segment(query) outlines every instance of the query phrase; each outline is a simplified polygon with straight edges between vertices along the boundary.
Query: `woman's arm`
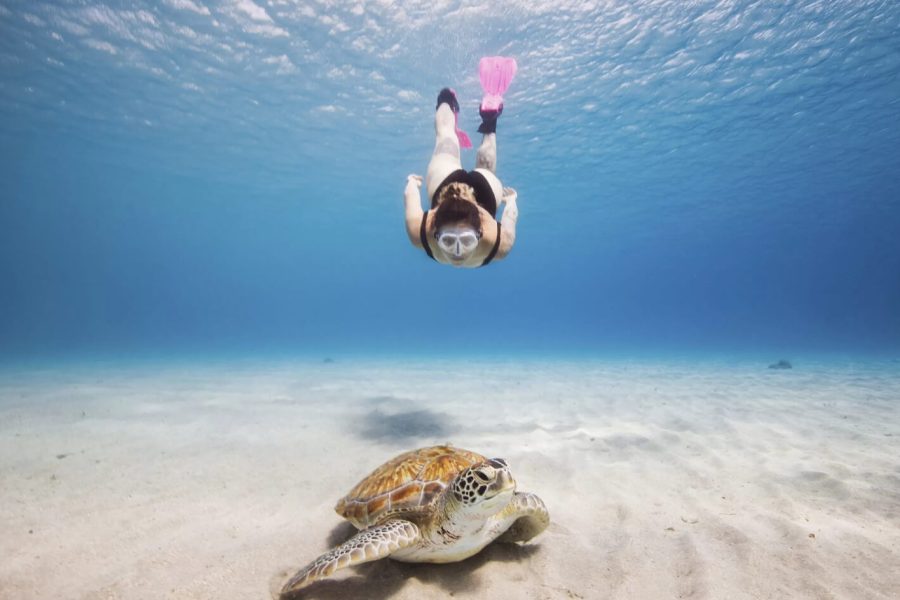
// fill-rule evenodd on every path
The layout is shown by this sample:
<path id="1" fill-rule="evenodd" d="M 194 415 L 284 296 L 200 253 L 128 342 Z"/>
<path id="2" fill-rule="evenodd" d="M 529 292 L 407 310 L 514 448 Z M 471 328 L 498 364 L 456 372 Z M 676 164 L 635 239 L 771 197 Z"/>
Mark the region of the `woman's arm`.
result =
<path id="1" fill-rule="evenodd" d="M 422 220 L 424 213 L 421 204 L 420 190 L 422 183 L 422 177 L 418 175 L 409 175 L 407 181 L 404 197 L 405 211 L 406 230 L 411 243 L 418 248 L 422 247 L 420 239 L 420 231 Z"/>
<path id="2" fill-rule="evenodd" d="M 518 216 L 517 199 L 517 192 L 512 188 L 503 188 L 503 201 L 505 204 L 501 220 L 501 239 L 497 254 L 495 258 L 499 259 L 505 257 L 511 250 L 515 242 L 516 232 L 516 225 Z"/>

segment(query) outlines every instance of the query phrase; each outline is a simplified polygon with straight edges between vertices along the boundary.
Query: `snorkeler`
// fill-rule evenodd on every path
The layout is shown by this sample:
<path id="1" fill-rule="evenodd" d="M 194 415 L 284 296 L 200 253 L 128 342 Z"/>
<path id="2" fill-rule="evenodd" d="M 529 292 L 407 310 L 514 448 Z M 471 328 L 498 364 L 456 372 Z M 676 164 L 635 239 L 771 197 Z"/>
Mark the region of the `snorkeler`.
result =
<path id="1" fill-rule="evenodd" d="M 515 230 L 518 213 L 516 191 L 512 188 L 504 188 L 496 175 L 496 125 L 503 108 L 502 95 L 515 74 L 516 62 L 512 58 L 486 57 L 481 59 L 480 74 L 485 94 L 480 107 L 481 124 L 477 130 L 484 136 L 476 155 L 476 165 L 474 171 L 466 171 L 461 167 L 460 147 L 472 147 L 467 135 L 457 128 L 458 100 L 450 88 L 443 88 L 438 95 L 435 119 L 436 143 L 426 176 L 426 187 L 431 208 L 423 212 L 420 194 L 422 176 L 408 175 L 405 196 L 406 227 L 411 243 L 436 261 L 456 267 L 477 268 L 503 258 L 509 253 L 515 241 Z M 495 218 L 501 203 L 505 203 L 500 222 Z"/>

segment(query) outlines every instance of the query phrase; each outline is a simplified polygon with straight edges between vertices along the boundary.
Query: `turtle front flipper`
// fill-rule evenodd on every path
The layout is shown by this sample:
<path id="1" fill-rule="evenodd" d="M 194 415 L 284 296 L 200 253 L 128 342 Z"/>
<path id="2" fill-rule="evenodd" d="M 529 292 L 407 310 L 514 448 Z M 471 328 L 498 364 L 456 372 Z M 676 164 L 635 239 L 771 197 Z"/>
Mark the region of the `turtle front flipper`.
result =
<path id="1" fill-rule="evenodd" d="M 502 517 L 512 519 L 512 523 L 506 531 L 497 539 L 501 542 L 523 542 L 531 539 L 546 529 L 550 522 L 549 513 L 543 501 L 536 494 L 517 492 L 509 504 L 502 512 Z"/>
<path id="2" fill-rule="evenodd" d="M 411 522 L 397 519 L 393 519 L 359 532 L 347 541 L 324 554 L 295 574 L 283 587 L 281 593 L 283 595 L 295 592 L 320 579 L 326 578 L 339 569 L 372 561 L 387 557 L 394 552 L 415 542 L 419 536 L 418 526 Z"/>

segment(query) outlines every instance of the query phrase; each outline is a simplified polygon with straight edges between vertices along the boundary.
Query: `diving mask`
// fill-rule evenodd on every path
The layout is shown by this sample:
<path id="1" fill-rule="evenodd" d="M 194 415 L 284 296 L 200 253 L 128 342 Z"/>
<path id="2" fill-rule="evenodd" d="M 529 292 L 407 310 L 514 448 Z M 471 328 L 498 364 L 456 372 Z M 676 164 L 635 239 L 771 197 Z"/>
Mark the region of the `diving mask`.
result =
<path id="1" fill-rule="evenodd" d="M 437 239 L 439 245 L 444 252 L 456 256 L 462 256 L 471 253 L 477 246 L 479 242 L 479 237 L 473 230 L 463 230 L 461 231 L 446 231 L 441 233 Z"/>

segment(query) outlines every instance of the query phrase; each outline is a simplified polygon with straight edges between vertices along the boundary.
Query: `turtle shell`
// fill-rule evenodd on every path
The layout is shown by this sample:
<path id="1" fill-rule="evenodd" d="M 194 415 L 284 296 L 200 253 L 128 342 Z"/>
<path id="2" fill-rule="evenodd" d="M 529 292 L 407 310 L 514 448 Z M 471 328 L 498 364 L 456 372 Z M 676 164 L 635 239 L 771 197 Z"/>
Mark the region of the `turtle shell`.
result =
<path id="1" fill-rule="evenodd" d="M 401 515 L 410 516 L 428 511 L 458 473 L 475 464 L 487 460 L 482 455 L 448 445 L 442 445 L 413 450 L 399 455 L 377 468 L 356 485 L 346 496 L 339 500 L 335 508 L 336 512 L 358 528 L 363 529 L 391 517 Z"/>

